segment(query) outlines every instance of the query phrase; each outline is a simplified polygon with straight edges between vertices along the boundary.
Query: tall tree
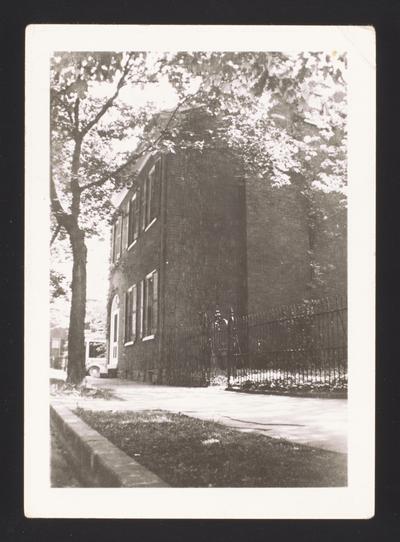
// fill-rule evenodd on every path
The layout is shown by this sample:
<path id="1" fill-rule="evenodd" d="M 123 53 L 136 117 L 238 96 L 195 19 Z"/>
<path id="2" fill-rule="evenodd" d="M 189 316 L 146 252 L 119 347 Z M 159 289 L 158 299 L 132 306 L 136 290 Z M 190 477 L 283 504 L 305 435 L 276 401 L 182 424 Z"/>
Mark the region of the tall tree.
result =
<path id="1" fill-rule="evenodd" d="M 307 204 L 310 221 L 310 251 L 312 255 L 312 223 L 318 210 L 314 195 L 318 190 L 344 193 L 346 177 L 346 144 L 345 57 L 336 54 L 314 53 L 295 55 L 276 53 L 219 53 L 187 52 L 174 54 L 108 53 L 59 53 L 54 55 L 51 66 L 51 159 L 50 194 L 54 230 L 52 240 L 61 234 L 68 236 L 73 260 L 69 333 L 68 379 L 77 384 L 84 375 L 84 330 L 86 303 L 86 236 L 95 234 L 98 223 L 110 215 L 112 191 L 130 183 L 129 168 L 142 154 L 156 149 L 165 152 L 190 148 L 199 150 L 223 143 L 241 158 L 245 175 L 256 175 L 277 186 L 294 183 Z M 123 92 L 167 79 L 176 91 L 177 106 L 166 115 L 154 117 L 156 105 L 148 103 L 140 107 L 133 107 L 120 97 Z M 185 106 L 200 107 L 217 118 L 216 128 L 205 133 L 190 133 L 182 127 L 179 111 Z M 146 129 L 152 118 L 158 119 L 154 130 Z M 138 148 L 125 143 L 134 139 L 140 142 Z"/>
<path id="2" fill-rule="evenodd" d="M 55 229 L 53 239 L 61 229 L 69 236 L 73 259 L 70 318 L 68 340 L 68 380 L 79 383 L 85 374 L 84 353 L 84 332 L 86 301 L 86 273 L 87 253 L 85 235 L 92 233 L 97 220 L 110 211 L 110 191 L 119 181 L 118 175 L 126 161 L 123 153 L 112 153 L 114 142 L 132 134 L 136 119 L 133 111 L 127 112 L 127 107 L 118 100 L 121 90 L 127 84 L 141 85 L 154 79 L 155 73 L 144 54 L 84 53 L 55 54 L 52 60 L 51 79 L 51 154 L 50 196 Z M 99 88 L 109 85 L 109 94 L 105 99 L 98 96 Z"/>

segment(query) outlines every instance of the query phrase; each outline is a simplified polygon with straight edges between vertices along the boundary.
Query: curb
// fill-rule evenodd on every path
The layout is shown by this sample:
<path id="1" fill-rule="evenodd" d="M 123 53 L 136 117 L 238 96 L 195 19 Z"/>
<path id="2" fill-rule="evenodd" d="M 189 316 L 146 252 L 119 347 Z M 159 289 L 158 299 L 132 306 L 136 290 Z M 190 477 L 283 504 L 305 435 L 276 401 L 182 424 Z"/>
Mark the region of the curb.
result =
<path id="1" fill-rule="evenodd" d="M 89 426 L 64 405 L 52 404 L 50 408 L 50 418 L 57 431 L 57 436 L 69 454 L 72 463 L 83 483 L 88 487 L 169 487 L 169 485 L 156 475 L 138 463 Z"/>

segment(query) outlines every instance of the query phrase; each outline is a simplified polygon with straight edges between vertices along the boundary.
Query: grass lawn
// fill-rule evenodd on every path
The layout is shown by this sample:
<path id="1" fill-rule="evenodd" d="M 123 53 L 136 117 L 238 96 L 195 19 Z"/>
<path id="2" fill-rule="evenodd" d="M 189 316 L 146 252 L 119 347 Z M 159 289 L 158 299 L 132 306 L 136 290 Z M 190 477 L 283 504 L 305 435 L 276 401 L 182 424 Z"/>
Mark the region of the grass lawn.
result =
<path id="1" fill-rule="evenodd" d="M 341 487 L 347 485 L 347 457 L 343 454 L 316 449 L 254 433 L 244 433 L 219 424 L 165 411 L 115 412 L 106 411 L 102 412 L 78 408 L 74 412 L 115 445 L 174 487 Z"/>

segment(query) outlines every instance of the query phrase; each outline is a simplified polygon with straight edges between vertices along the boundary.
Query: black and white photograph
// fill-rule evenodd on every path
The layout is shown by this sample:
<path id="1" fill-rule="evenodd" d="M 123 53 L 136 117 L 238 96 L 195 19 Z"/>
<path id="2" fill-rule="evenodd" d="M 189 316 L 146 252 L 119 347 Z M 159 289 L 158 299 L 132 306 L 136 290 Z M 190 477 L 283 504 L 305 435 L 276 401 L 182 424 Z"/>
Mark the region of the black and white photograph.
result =
<path id="1" fill-rule="evenodd" d="M 242 27 L 33 25 L 27 29 L 26 220 L 26 283 L 25 510 L 29 517 L 117 517 L 324 518 L 369 517 L 373 516 L 374 382 L 374 31 L 367 27 Z"/>

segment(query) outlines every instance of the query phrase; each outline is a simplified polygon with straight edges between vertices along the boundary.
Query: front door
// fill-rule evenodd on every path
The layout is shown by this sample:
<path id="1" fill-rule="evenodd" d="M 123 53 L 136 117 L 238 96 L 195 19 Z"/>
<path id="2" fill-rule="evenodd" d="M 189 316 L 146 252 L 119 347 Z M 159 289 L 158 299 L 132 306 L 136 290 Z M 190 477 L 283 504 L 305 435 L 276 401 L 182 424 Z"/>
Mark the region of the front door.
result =
<path id="1" fill-rule="evenodd" d="M 113 369 L 117 368 L 118 360 L 118 347 L 119 325 L 119 299 L 117 295 L 116 295 L 113 300 L 111 308 L 110 329 L 110 346 L 109 365 L 109 369 Z"/>

